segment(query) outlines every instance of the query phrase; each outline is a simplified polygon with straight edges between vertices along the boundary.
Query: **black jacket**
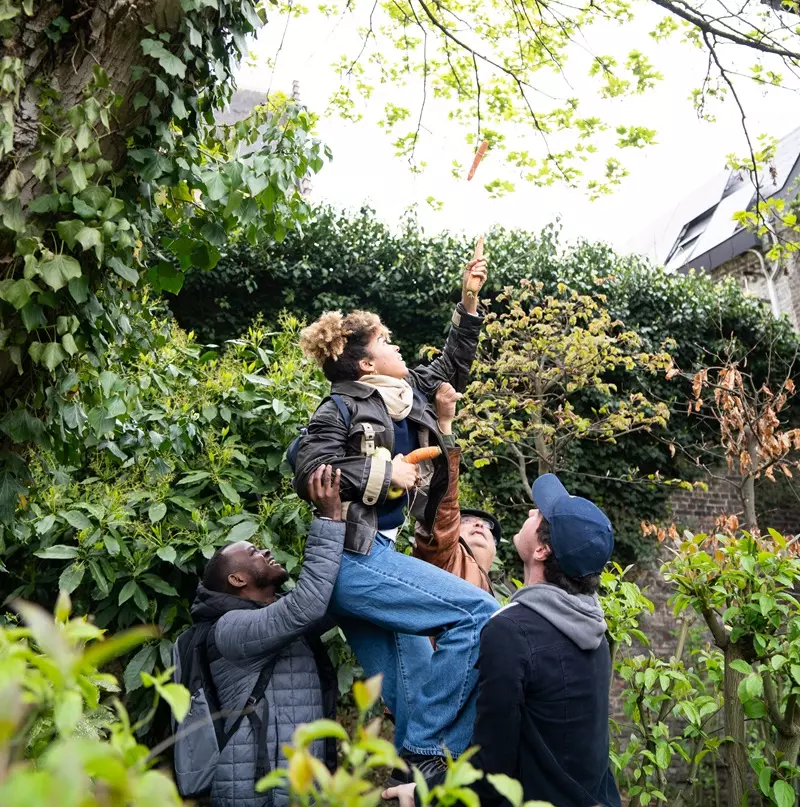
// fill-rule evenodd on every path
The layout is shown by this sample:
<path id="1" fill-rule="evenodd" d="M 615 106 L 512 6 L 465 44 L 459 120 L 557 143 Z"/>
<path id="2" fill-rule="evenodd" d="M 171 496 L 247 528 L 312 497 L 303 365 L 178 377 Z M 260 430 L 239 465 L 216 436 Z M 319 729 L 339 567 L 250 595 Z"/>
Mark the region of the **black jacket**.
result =
<path id="1" fill-rule="evenodd" d="M 349 429 L 335 403 L 330 400 L 323 402 L 310 421 L 307 435 L 302 441 L 297 457 L 294 485 L 298 495 L 307 499 L 308 479 L 321 464 L 330 464 L 342 472 L 341 489 L 346 515 L 345 549 L 362 554 L 369 554 L 377 531 L 377 505 L 384 503 L 390 487 L 392 467 L 390 462 L 367 456 L 369 435 L 373 435 L 374 447 L 385 447 L 394 454 L 394 427 L 386 406 L 377 389 L 355 382 L 336 382 L 331 391 L 343 397 L 351 413 Z M 424 489 L 415 493 L 412 510 L 413 516 L 432 524 L 439 504 L 447 491 L 449 480 L 447 454 L 429 401 L 442 383 L 448 382 L 461 392 L 467 387 L 470 369 L 475 357 L 483 316 L 468 314 L 460 303 L 453 315 L 452 326 L 442 353 L 429 364 L 412 370 L 407 379 L 415 391 L 414 402 L 407 420 L 417 428 L 420 446 L 439 445 L 443 454 L 435 461 L 421 465 Z"/>
<path id="2" fill-rule="evenodd" d="M 481 748 L 471 762 L 486 773 L 503 773 L 521 782 L 525 800 L 541 800 L 559 807 L 620 807 L 620 797 L 609 767 L 609 744 L 608 711 L 611 664 L 602 612 L 591 597 L 574 597 L 550 585 L 540 584 L 522 589 L 512 598 L 512 604 L 495 614 L 482 631 L 479 660 L 479 690 L 473 744 Z M 472 785 L 484 807 L 507 805 L 485 778 Z M 573 639 L 558 628 L 557 624 L 573 634 Z"/>

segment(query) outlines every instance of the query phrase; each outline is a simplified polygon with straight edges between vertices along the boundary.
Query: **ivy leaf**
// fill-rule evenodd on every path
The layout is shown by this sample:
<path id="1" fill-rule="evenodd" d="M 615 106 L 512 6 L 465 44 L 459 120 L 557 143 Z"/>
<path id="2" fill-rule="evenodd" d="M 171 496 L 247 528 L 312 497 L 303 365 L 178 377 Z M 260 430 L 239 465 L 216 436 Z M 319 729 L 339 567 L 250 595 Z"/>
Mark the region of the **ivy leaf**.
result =
<path id="1" fill-rule="evenodd" d="M 47 321 L 42 307 L 34 303 L 30 302 L 21 309 L 20 315 L 27 331 L 30 333 L 38 328 L 47 326 Z M 42 360 L 40 355 L 37 360 Z"/>
<path id="2" fill-rule="evenodd" d="M 108 262 L 108 264 L 116 274 L 134 285 L 138 283 L 139 279 L 139 275 L 137 271 L 127 266 L 118 257 L 113 257 Z"/>
<path id="3" fill-rule="evenodd" d="M 79 162 L 71 162 L 69 165 L 69 170 L 72 177 L 74 193 L 79 193 L 87 188 L 88 184 L 88 180 L 86 175 L 86 171 L 83 163 Z"/>
<path id="4" fill-rule="evenodd" d="M 75 302 L 79 304 L 85 303 L 88 299 L 88 278 L 84 276 L 69 281 L 69 292 Z"/>
<path id="5" fill-rule="evenodd" d="M 61 345 L 66 353 L 70 356 L 74 356 L 78 351 L 78 347 L 72 334 L 67 332 L 62 338 Z"/>
<path id="6" fill-rule="evenodd" d="M 100 231 L 91 227 L 84 227 L 76 234 L 76 239 L 80 244 L 83 250 L 94 248 L 98 261 L 102 261 L 103 247 L 102 237 Z"/>
<path id="7" fill-rule="evenodd" d="M 2 220 L 3 226 L 12 231 L 20 234 L 25 232 L 26 225 L 19 199 L 13 199 L 0 203 L 0 208 L 2 211 Z"/>
<path id="8" fill-rule="evenodd" d="M 68 354 L 59 343 L 51 342 L 45 345 L 41 353 L 40 361 L 46 368 L 52 372 L 67 358 Z"/>
<path id="9" fill-rule="evenodd" d="M 171 106 L 173 114 L 178 118 L 182 120 L 188 118 L 188 112 L 184 103 L 181 97 L 176 94 L 173 98 Z"/>
<path id="10" fill-rule="evenodd" d="M 22 278 L 15 281 L 4 281 L 0 282 L 0 298 L 13 305 L 15 309 L 20 310 L 28 303 L 32 294 L 41 292 L 42 291 L 33 281 Z"/>
<path id="11" fill-rule="evenodd" d="M 59 588 L 71 594 L 79 586 L 83 579 L 85 572 L 85 566 L 81 563 L 73 563 L 63 571 L 59 578 Z"/>
<path id="12" fill-rule="evenodd" d="M 144 54 L 157 60 L 165 72 L 169 75 L 178 77 L 182 79 L 185 78 L 186 70 L 186 66 L 183 61 L 166 49 L 163 43 L 157 40 L 149 39 L 143 39 L 141 44 Z"/>
<path id="13" fill-rule="evenodd" d="M 151 504 L 148 510 L 148 516 L 151 523 L 156 523 L 163 519 L 167 511 L 167 506 L 162 502 Z"/>
<path id="14" fill-rule="evenodd" d="M 74 248 L 78 234 L 85 226 L 83 221 L 79 219 L 72 219 L 58 222 L 56 226 L 59 236 L 66 242 L 70 249 Z"/>
<path id="15" fill-rule="evenodd" d="M 209 198 L 213 201 L 218 201 L 222 199 L 228 191 L 221 172 L 217 170 L 212 170 L 205 173 L 203 180 L 206 187 L 206 192 Z"/>
<path id="16" fill-rule="evenodd" d="M 57 255 L 50 259 L 39 263 L 38 269 L 39 273 L 43 279 L 54 291 L 58 291 L 65 285 L 72 280 L 81 277 L 81 267 L 77 260 L 69 256 L 61 255 Z"/>

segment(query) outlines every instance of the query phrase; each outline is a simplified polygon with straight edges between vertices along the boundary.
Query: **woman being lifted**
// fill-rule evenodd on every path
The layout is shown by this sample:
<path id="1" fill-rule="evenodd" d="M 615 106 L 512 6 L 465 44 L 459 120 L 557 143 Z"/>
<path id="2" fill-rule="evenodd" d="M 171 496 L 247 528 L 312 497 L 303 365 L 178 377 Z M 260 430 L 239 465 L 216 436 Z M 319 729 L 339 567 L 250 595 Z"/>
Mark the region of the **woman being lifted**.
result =
<path id="1" fill-rule="evenodd" d="M 446 383 L 463 392 L 476 351 L 483 316 L 478 313 L 478 294 L 486 278 L 486 261 L 477 253 L 464 270 L 461 301 L 455 310 L 444 350 L 433 362 L 410 371 L 378 315 L 362 311 L 325 313 L 301 334 L 301 347 L 320 365 L 331 385 L 331 396 L 325 399 L 313 417 L 297 452 L 295 488 L 302 496 L 311 476 L 322 463 L 341 470 L 341 489 L 346 521 L 344 553 L 330 608 L 368 677 L 382 672 L 384 701 L 395 716 L 396 742 L 406 760 L 428 774 L 443 766 L 444 746 L 456 757 L 468 747 L 474 719 L 477 651 L 482 627 L 498 606 L 492 597 L 451 574 L 395 550 L 395 539 L 407 516 L 432 525 L 439 504 L 447 490 L 449 473 L 446 448 L 430 405 L 440 384 Z M 440 455 L 415 465 L 403 461 L 416 448 L 437 447 Z M 434 637 L 437 649 L 434 653 L 428 637 Z"/>

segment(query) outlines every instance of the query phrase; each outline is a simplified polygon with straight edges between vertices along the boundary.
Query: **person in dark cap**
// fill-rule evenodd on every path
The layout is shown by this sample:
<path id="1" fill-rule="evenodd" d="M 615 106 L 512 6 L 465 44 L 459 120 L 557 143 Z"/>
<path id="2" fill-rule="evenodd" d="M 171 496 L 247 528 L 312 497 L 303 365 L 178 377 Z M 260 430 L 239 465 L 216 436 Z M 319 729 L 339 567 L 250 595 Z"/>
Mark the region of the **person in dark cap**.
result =
<path id="1" fill-rule="evenodd" d="M 559 807 L 620 807 L 620 796 L 610 769 L 608 723 L 611 664 L 604 617 L 597 598 L 600 575 L 611 556 L 614 545 L 612 525 L 602 511 L 587 499 L 570 495 L 555 475 L 547 474 L 538 478 L 531 489 L 536 506 L 513 540 L 524 567 L 524 586 L 515 593 L 508 606 L 495 613 L 481 633 L 478 704 L 472 744 L 480 749 L 471 762 L 487 774 L 506 774 L 522 783 L 524 801 L 541 800 Z M 506 802 L 485 777 L 472 785 L 483 807 L 502 807 Z M 414 797 L 414 784 L 386 790 L 384 798 L 398 797 L 402 807 L 409 807 Z M 443 782 L 443 775 L 429 779 L 431 786 Z"/>
<path id="2" fill-rule="evenodd" d="M 462 397 L 450 384 L 444 383 L 438 389 L 435 398 L 437 419 L 444 443 L 447 448 L 450 473 L 447 492 L 438 507 L 434 521 L 430 526 L 421 520 L 416 523 L 413 555 L 449 572 L 477 586 L 490 594 L 494 594 L 488 573 L 492 566 L 502 534 L 501 526 L 494 516 L 482 510 L 459 508 L 459 472 L 461 452 L 453 435 L 452 427 L 457 401 Z"/>

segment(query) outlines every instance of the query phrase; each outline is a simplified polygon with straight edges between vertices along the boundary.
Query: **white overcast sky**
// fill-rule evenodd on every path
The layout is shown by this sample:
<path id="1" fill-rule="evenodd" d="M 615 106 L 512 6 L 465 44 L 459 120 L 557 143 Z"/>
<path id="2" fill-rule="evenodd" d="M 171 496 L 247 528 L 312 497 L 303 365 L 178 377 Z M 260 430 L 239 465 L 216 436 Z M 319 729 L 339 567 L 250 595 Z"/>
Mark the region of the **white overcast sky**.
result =
<path id="1" fill-rule="evenodd" d="M 631 173 L 613 195 L 592 203 L 583 191 L 556 186 L 539 189 L 520 182 L 516 192 L 500 200 L 491 199 L 481 185 L 451 178 L 450 167 L 453 157 L 469 166 L 472 155 L 460 129 L 436 119 L 425 137 L 422 156 L 430 165 L 422 175 L 412 175 L 405 160 L 394 156 L 390 138 L 375 124 L 386 99 L 395 100 L 396 89 L 378 86 L 364 120 L 354 124 L 324 114 L 339 77 L 330 66 L 342 53 L 356 54 L 360 41 L 355 29 L 367 19 L 349 18 L 340 23 L 313 13 L 289 21 L 273 13 L 252 49 L 255 61 L 240 70 L 239 85 L 243 89 L 291 91 L 292 81 L 299 80 L 302 101 L 321 117 L 318 135 L 332 148 L 334 158 L 313 181 L 313 199 L 352 209 L 369 202 L 391 226 L 397 223 L 405 210 L 414 204 L 427 231 L 462 230 L 474 235 L 495 224 L 537 230 L 560 214 L 567 237 L 606 240 L 619 249 L 695 188 L 724 168 L 726 155 L 732 152 L 744 154 L 746 147 L 738 112 L 731 98 L 717 113 L 717 123 L 698 122 L 688 97 L 692 88 L 700 84 L 705 68 L 705 55 L 677 42 L 657 45 L 645 35 L 659 17 L 643 3 L 645 18 L 639 23 L 596 30 L 600 52 L 623 56 L 635 46 L 646 52 L 665 78 L 656 89 L 641 96 L 603 102 L 596 107 L 602 117 L 656 129 L 658 145 L 641 150 L 626 150 L 622 156 Z M 766 132 L 778 138 L 800 125 L 800 106 L 795 95 L 779 89 L 759 90 L 748 82 L 742 87 L 751 135 Z M 573 73 L 573 87 L 579 98 L 596 96 L 595 85 Z M 276 52 L 286 29 L 285 41 L 274 71 L 267 62 Z M 433 211 L 425 201 L 430 195 L 445 203 L 441 211 Z M 533 132 L 527 148 L 540 148 Z M 489 179 L 482 165 L 483 181 Z"/>

